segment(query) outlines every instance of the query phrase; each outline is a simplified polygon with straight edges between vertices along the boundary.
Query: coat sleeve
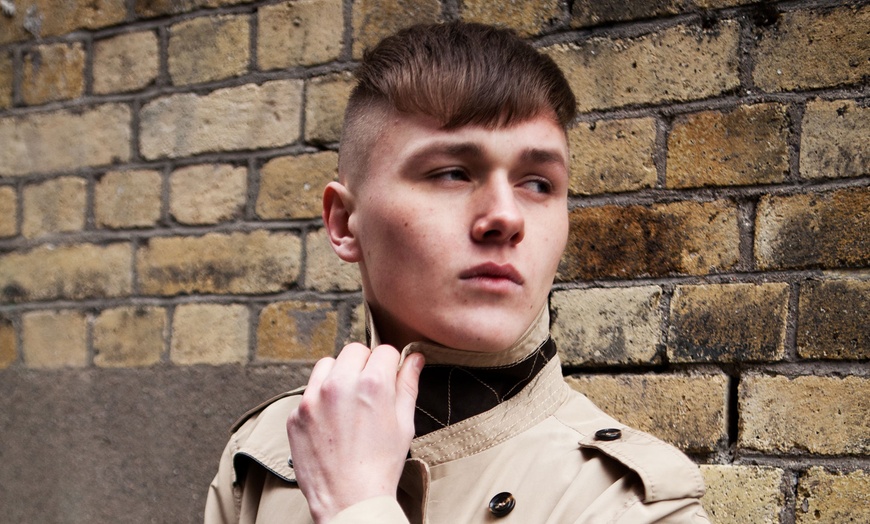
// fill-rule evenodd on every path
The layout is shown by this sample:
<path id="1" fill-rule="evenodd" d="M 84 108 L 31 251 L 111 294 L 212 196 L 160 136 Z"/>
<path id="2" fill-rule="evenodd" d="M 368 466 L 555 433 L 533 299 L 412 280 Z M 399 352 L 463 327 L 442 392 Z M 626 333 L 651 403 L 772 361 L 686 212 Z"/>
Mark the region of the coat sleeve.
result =
<path id="1" fill-rule="evenodd" d="M 204 524 L 222 524 L 239 522 L 239 506 L 240 502 L 237 491 L 234 485 L 234 472 L 232 458 L 232 439 L 230 439 L 225 448 L 221 457 L 218 470 L 208 489 L 207 498 L 204 515 Z"/>
<path id="2" fill-rule="evenodd" d="M 381 496 L 368 499 L 353 505 L 343 510 L 332 519 L 329 524 L 408 524 L 409 522 L 396 499 L 388 496 Z"/>

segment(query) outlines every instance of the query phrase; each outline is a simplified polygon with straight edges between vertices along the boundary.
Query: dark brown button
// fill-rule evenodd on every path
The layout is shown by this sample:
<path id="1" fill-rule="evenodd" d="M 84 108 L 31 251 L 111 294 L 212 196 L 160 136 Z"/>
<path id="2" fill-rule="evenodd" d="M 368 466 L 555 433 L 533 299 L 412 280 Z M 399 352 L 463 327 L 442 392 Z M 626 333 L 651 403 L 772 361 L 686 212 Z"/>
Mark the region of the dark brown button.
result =
<path id="1" fill-rule="evenodd" d="M 507 515 L 514 509 L 516 502 L 512 494 L 508 492 L 503 492 L 494 496 L 489 503 L 489 509 L 492 514 L 497 517 L 502 517 Z"/>
<path id="2" fill-rule="evenodd" d="M 607 428 L 596 431 L 595 436 L 596 440 L 606 441 L 610 441 L 617 440 L 621 438 L 622 434 L 621 430 L 617 428 Z"/>

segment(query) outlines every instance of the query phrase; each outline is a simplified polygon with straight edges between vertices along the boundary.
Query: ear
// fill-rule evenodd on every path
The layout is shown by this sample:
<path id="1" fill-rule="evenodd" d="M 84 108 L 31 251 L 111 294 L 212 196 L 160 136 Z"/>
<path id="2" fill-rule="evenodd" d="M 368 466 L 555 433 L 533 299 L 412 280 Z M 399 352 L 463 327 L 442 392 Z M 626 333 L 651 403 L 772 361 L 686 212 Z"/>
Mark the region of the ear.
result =
<path id="1" fill-rule="evenodd" d="M 351 223 L 351 219 L 354 208 L 354 197 L 348 188 L 339 182 L 330 182 L 325 188 L 323 196 L 323 211 L 322 216 L 324 224 L 327 230 L 331 246 L 336 253 L 343 261 L 352 263 L 359 262 L 361 258 L 360 247 Z"/>

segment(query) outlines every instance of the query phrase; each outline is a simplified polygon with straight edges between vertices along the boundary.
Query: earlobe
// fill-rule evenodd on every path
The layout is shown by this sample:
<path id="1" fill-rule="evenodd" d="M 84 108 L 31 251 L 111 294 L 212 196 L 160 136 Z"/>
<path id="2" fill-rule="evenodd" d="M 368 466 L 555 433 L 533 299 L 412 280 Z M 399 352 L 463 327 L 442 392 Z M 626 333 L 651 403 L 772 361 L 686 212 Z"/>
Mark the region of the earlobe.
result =
<path id="1" fill-rule="evenodd" d="M 354 197 L 348 188 L 339 182 L 330 182 L 325 188 L 323 196 L 323 221 L 326 228 L 332 248 L 343 261 L 353 263 L 361 261 L 360 252 L 357 238 L 351 224 L 351 220 L 354 208 Z"/>

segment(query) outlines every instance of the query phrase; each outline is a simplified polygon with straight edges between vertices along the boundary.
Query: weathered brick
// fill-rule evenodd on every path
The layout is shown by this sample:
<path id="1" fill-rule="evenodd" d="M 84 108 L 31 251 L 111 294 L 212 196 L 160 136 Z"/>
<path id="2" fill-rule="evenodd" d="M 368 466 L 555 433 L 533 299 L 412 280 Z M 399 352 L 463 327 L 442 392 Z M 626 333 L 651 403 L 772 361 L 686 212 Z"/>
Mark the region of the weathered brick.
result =
<path id="1" fill-rule="evenodd" d="M 525 36 L 537 34 L 562 18 L 562 9 L 559 0 L 521 0 L 501 3 L 496 6 L 484 0 L 466 0 L 461 3 L 460 17 L 465 21 L 482 23 L 511 28 Z"/>
<path id="2" fill-rule="evenodd" d="M 748 375 L 742 379 L 739 389 L 739 402 L 740 424 L 738 443 L 739 448 L 771 453 L 809 453 L 818 455 L 861 454 L 870 453 L 870 428 L 867 424 L 867 414 L 870 410 L 870 379 L 856 376 L 843 377 L 803 376 L 792 378 L 777 376 Z"/>
<path id="3" fill-rule="evenodd" d="M 788 143 L 789 126 L 784 106 L 777 104 L 758 104 L 749 106 L 742 106 L 726 112 L 711 111 L 677 117 L 668 141 L 667 168 L 667 186 L 676 188 L 727 185 L 750 185 L 782 182 L 789 170 Z"/>
<path id="4" fill-rule="evenodd" d="M 131 292 L 132 284 L 131 268 L 132 260 L 130 245 L 118 243 L 106 246 L 83 244 L 65 247 L 41 246 L 29 251 L 19 251 L 0 256 L 0 296 L 3 302 L 21 302 L 60 299 L 78 300 L 87 298 L 124 296 Z"/>
<path id="5" fill-rule="evenodd" d="M 93 332 L 94 364 L 100 367 L 139 367 L 153 365 L 159 363 L 164 349 L 164 340 L 166 336 L 166 313 L 163 308 L 130 306 L 104 310 L 94 321 Z"/>
<path id="6" fill-rule="evenodd" d="M 95 186 L 94 207 L 95 222 L 99 227 L 114 228 L 147 227 L 155 225 L 160 218 L 161 210 L 162 178 L 159 172 L 150 170 L 132 170 L 130 171 L 111 171 L 102 176 Z"/>
<path id="7" fill-rule="evenodd" d="M 154 82 L 159 72 L 159 53 L 157 36 L 151 31 L 142 31 L 120 35 L 94 42 L 93 75 L 93 88 L 95 93 L 100 94 L 131 91 L 143 88 Z"/>
<path id="8" fill-rule="evenodd" d="M 0 169 L 0 176 L 18 176 L 38 172 L 69 171 L 84 167 L 105 165 L 130 160 L 130 129 L 131 115 L 128 106 L 116 104 L 108 104 L 82 111 L 61 111 L 16 117 L 0 118 Z"/>
<path id="9" fill-rule="evenodd" d="M 776 91 L 817 88 L 865 82 L 870 70 L 868 55 L 870 48 L 870 36 L 866 29 L 870 24 L 870 7 L 866 5 L 859 8 L 844 7 L 827 11 L 796 10 L 783 13 L 776 23 L 763 29 L 752 55 L 754 59 L 753 80 L 758 87 L 766 91 Z"/>
<path id="10" fill-rule="evenodd" d="M 26 104 L 33 105 L 54 101 L 75 98 L 81 96 L 84 91 L 84 76 L 85 52 L 82 43 L 62 43 L 38 46 L 25 53 L 22 84 L 22 99 Z"/>
<path id="11" fill-rule="evenodd" d="M 23 211 L 22 234 L 26 237 L 31 238 L 59 232 L 67 232 L 80 230 L 84 227 L 86 206 L 86 183 L 84 179 L 76 177 L 61 177 L 37 184 L 25 186 L 23 190 Z"/>
<path id="12" fill-rule="evenodd" d="M 728 378 L 724 375 L 677 376 L 673 375 L 578 375 L 565 378 L 570 386 L 583 393 L 604 411 L 626 424 L 651 433 L 687 451 L 714 451 L 718 443 L 727 439 L 726 416 Z"/>
<path id="13" fill-rule="evenodd" d="M 760 269 L 865 267 L 870 263 L 870 188 L 854 188 L 821 193 L 813 193 L 784 196 L 763 196 L 758 205 L 755 226 L 755 256 Z"/>
<path id="14" fill-rule="evenodd" d="M 0 237 L 6 237 L 16 235 L 18 231 L 17 222 L 17 198 L 15 188 L 7 186 L 0 186 Z"/>
<path id="15" fill-rule="evenodd" d="M 170 175 L 170 212 L 177 221 L 186 224 L 212 224 L 238 217 L 243 212 L 247 190 L 247 168 L 224 165 L 198 165 L 177 169 Z"/>
<path id="16" fill-rule="evenodd" d="M 173 318 L 173 327 L 171 339 L 170 356 L 173 363 L 182 365 L 242 363 L 248 361 L 249 327 L 249 311 L 244 305 L 184 304 L 176 307 Z"/>
<path id="17" fill-rule="evenodd" d="M 258 12 L 258 26 L 257 57 L 259 68 L 266 70 L 324 63 L 338 58 L 343 48 L 343 9 L 341 0 L 298 0 L 279 4 L 261 7 Z"/>
<path id="18" fill-rule="evenodd" d="M 365 305 L 361 303 L 351 311 L 351 323 L 348 338 L 344 342 L 345 345 L 353 342 L 366 343 L 366 326 Z"/>
<path id="19" fill-rule="evenodd" d="M 721 524 L 780 524 L 780 513 L 785 504 L 783 488 L 784 482 L 784 471 L 778 468 L 761 466 L 721 465 L 702 465 L 700 467 L 707 490 L 700 502 L 714 523 Z"/>
<path id="20" fill-rule="evenodd" d="M 15 0 L 13 4 L 15 8 L 14 16 L 0 16 L 0 44 L 24 40 L 36 37 L 55 36 L 71 32 L 76 29 L 96 29 L 122 22 L 126 16 L 126 0 L 65 0 L 61 2 L 54 0 Z"/>
<path id="21" fill-rule="evenodd" d="M 650 118 L 601 121 L 590 124 L 582 123 L 569 130 L 569 137 L 571 164 L 570 193 L 577 195 L 585 195 L 602 193 L 631 191 L 652 187 L 656 184 L 657 175 L 653 156 L 655 151 L 656 131 L 655 119 Z"/>
<path id="22" fill-rule="evenodd" d="M 358 0 L 353 3 L 353 54 L 354 58 L 360 58 L 365 49 L 373 47 L 383 38 L 413 24 L 438 22 L 441 17 L 441 5 L 437 0 Z"/>
<path id="23" fill-rule="evenodd" d="M 22 314 L 22 351 L 24 364 L 30 368 L 46 368 L 83 367 L 87 365 L 88 357 L 87 349 L 86 318 L 84 312 L 69 310 L 59 311 L 38 311 Z"/>
<path id="24" fill-rule="evenodd" d="M 789 294 L 788 283 L 768 283 L 764 284 L 733 284 L 678 286 L 671 301 L 671 321 L 668 339 L 668 354 L 670 360 L 676 362 L 699 361 L 729 362 L 766 361 L 782 360 L 785 353 L 786 322 Z"/>
<path id="25" fill-rule="evenodd" d="M 263 309 L 260 315 L 257 333 L 257 360 L 268 361 L 316 360 L 334 354 L 338 325 L 338 314 L 329 303 L 317 303 L 290 301 L 270 304 Z"/>
<path id="26" fill-rule="evenodd" d="M 685 202 L 647 206 L 606 206 L 575 209 L 569 213 L 570 229 L 568 243 L 559 268 L 558 277 L 563 281 L 579 279 L 614 278 L 715 273 L 733 268 L 738 262 L 739 239 L 736 207 L 721 200 L 707 203 Z"/>
<path id="27" fill-rule="evenodd" d="M 170 76 L 174 85 L 184 85 L 221 79 L 240 75 L 247 71 L 250 53 L 250 24 L 248 15 L 224 15 L 222 16 L 200 17 L 175 24 L 171 27 L 168 46 L 168 67 Z"/>
<path id="28" fill-rule="evenodd" d="M 10 51 L 0 52 L 0 109 L 6 108 L 12 106 L 13 96 L 14 71 L 12 55 Z"/>
<path id="29" fill-rule="evenodd" d="M 299 273 L 301 254 L 301 243 L 299 237 L 286 233 L 271 233 L 261 230 L 250 233 L 210 234 L 200 237 L 183 237 L 153 238 L 137 252 L 137 268 L 142 294 L 167 295 L 194 293 L 263 293 L 280 291 L 292 285 Z"/>
<path id="30" fill-rule="evenodd" d="M 340 138 L 344 112 L 352 89 L 355 84 L 351 73 L 341 73 L 314 78 L 308 82 L 306 97 L 305 118 L 306 125 L 305 134 L 305 141 L 315 143 L 324 143 L 337 142 Z"/>
<path id="31" fill-rule="evenodd" d="M 294 219 L 319 217 L 321 214 L 323 189 L 329 182 L 337 179 L 337 171 L 338 155 L 333 152 L 321 152 L 307 155 L 279 157 L 271 160 L 261 167 L 260 185 L 256 205 L 256 212 L 261 218 L 268 219 L 290 218 Z"/>
<path id="32" fill-rule="evenodd" d="M 0 370 L 8 367 L 17 360 L 17 338 L 14 325 L 10 319 L 0 317 Z"/>
<path id="33" fill-rule="evenodd" d="M 140 141 L 142 154 L 149 159 L 184 156 L 207 152 L 226 151 L 283 146 L 298 140 L 300 133 L 300 108 L 302 104 L 302 80 L 270 81 L 261 85 L 246 84 L 240 87 L 221 89 L 204 96 L 192 94 L 179 94 L 157 99 L 144 106 L 140 113 L 141 122 Z"/>
<path id="34" fill-rule="evenodd" d="M 692 0 L 688 1 L 676 0 L 649 0 L 642 2 L 627 2 L 619 0 L 596 0 L 598 1 L 578 2 L 573 2 L 571 26 L 576 28 L 592 26 L 612 22 L 642 19 L 667 16 L 700 9 L 714 9 L 751 3 L 755 0 Z"/>
<path id="35" fill-rule="evenodd" d="M 659 360 L 657 348 L 661 341 L 659 305 L 661 297 L 661 289 L 656 286 L 625 288 L 573 290 L 554 292 L 550 302 L 553 319 L 551 333 L 560 353 L 563 363 L 567 365 L 649 363 Z"/>
<path id="36" fill-rule="evenodd" d="M 801 283 L 797 333 L 797 347 L 799 355 L 804 358 L 837 359 L 870 359 L 870 281 L 838 281 L 810 281 Z"/>
<path id="37" fill-rule="evenodd" d="M 306 266 L 305 287 L 319 291 L 355 291 L 361 289 L 361 277 L 357 264 L 344 262 L 332 250 L 326 229 L 319 229 L 308 234 L 306 238 Z"/>
<path id="38" fill-rule="evenodd" d="M 624 39 L 591 38 L 579 44 L 561 44 L 547 48 L 548 54 L 561 66 L 577 98 L 578 110 L 585 111 L 638 104 L 646 104 L 674 100 L 680 101 L 701 99 L 734 89 L 739 85 L 738 60 L 739 25 L 735 22 L 725 20 L 709 31 L 687 26 L 679 26 L 636 38 Z"/>
<path id="39" fill-rule="evenodd" d="M 133 6 L 136 13 L 141 17 L 152 17 L 157 16 L 183 13 L 204 7 L 209 8 L 226 6 L 249 3 L 254 0 L 149 0 L 133 0 Z"/>
<path id="40" fill-rule="evenodd" d="M 797 524 L 821 523 L 834 524 L 849 522 L 870 522 L 870 475 L 861 470 L 845 473 L 828 473 L 823 467 L 815 466 L 808 469 L 798 480 L 796 519 Z"/>
<path id="41" fill-rule="evenodd" d="M 851 100 L 831 101 L 822 101 L 816 100 L 808 103 L 802 121 L 800 156 L 800 172 L 803 177 L 812 179 L 827 178 L 839 178 L 864 176 L 870 173 L 870 150 L 866 145 L 867 138 L 870 134 L 870 107 L 860 106 Z"/>

